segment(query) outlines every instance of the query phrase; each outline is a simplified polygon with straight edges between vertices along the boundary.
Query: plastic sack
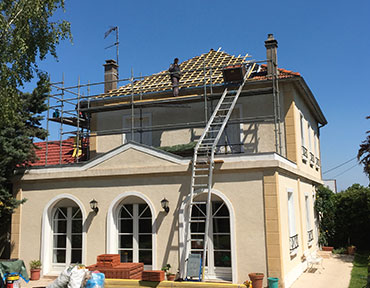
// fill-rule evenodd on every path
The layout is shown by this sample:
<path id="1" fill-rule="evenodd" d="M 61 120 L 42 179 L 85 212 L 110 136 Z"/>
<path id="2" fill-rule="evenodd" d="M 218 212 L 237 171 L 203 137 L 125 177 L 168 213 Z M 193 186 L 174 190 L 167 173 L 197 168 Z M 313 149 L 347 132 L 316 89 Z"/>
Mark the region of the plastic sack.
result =
<path id="1" fill-rule="evenodd" d="M 78 265 L 71 265 L 63 271 L 60 274 L 57 279 L 48 285 L 47 288 L 80 288 L 81 284 L 86 272 L 89 271 L 84 267 L 86 266 Z"/>
<path id="2" fill-rule="evenodd" d="M 70 279 L 68 284 L 67 287 L 68 288 L 80 288 L 85 275 L 88 271 L 84 266 L 75 266 L 71 271 Z"/>
<path id="3" fill-rule="evenodd" d="M 90 276 L 86 282 L 85 287 L 86 288 L 104 288 L 104 284 L 105 276 L 104 274 L 99 272 L 100 271 L 96 271 L 92 272 L 89 272 Z"/>
<path id="4" fill-rule="evenodd" d="M 60 273 L 56 280 L 55 280 L 46 287 L 48 288 L 66 288 L 70 280 L 71 269 L 70 271 L 68 267 L 67 269 L 66 269 Z"/>

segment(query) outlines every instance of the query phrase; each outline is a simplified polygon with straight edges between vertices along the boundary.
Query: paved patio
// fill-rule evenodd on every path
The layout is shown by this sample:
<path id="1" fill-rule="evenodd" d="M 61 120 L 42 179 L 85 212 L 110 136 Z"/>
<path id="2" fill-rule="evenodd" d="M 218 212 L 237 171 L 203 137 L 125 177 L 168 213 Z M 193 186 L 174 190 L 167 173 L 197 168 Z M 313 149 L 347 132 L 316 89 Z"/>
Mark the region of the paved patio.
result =
<path id="1" fill-rule="evenodd" d="M 352 268 L 353 256 L 347 255 L 333 255 L 328 258 L 323 258 L 323 265 L 325 269 L 320 268 L 318 269 L 312 269 L 312 271 L 307 271 L 300 276 L 293 284 L 290 288 L 313 288 L 311 287 L 320 288 L 334 287 L 337 288 L 348 288 L 350 281 Z"/>
<path id="2" fill-rule="evenodd" d="M 313 288 L 311 287 L 320 288 L 334 287 L 337 288 L 348 288 L 349 285 L 351 272 L 352 268 L 353 256 L 345 255 L 331 255 L 333 256 L 324 255 L 327 257 L 323 259 L 324 269 L 320 268 L 316 268 L 306 272 L 301 275 L 293 284 L 290 288 Z M 21 288 L 28 288 L 45 287 L 55 279 L 51 278 L 43 278 L 37 281 L 30 281 L 29 283 L 25 283 L 22 279 Z"/>

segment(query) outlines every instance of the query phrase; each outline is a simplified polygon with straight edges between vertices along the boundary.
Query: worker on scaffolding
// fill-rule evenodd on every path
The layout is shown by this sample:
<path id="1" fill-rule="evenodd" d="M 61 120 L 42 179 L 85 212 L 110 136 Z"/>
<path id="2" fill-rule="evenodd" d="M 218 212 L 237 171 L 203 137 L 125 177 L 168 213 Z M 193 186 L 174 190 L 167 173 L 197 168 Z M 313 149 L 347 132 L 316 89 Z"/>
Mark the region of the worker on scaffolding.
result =
<path id="1" fill-rule="evenodd" d="M 175 57 L 174 62 L 174 63 L 170 65 L 169 69 L 171 82 L 172 83 L 173 91 L 173 96 L 175 96 L 175 97 L 179 95 L 179 81 L 181 77 L 181 71 L 178 63 L 179 59 Z"/>

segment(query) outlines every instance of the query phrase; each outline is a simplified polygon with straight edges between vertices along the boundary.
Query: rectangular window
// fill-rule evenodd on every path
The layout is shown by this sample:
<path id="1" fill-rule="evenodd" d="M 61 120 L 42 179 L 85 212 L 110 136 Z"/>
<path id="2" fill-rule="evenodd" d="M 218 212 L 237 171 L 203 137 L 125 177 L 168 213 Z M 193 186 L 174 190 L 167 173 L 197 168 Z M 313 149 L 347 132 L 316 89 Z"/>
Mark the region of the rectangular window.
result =
<path id="1" fill-rule="evenodd" d="M 306 216 L 306 220 L 307 238 L 308 244 L 310 245 L 313 240 L 313 231 L 311 223 L 311 218 L 309 196 L 307 195 L 305 195 L 305 200 Z"/>
<path id="2" fill-rule="evenodd" d="M 293 190 L 288 189 L 288 213 L 289 233 L 289 238 L 290 252 L 291 256 L 296 254 L 296 250 L 298 247 L 298 235 L 296 231 L 295 209 L 294 204 Z"/>
<path id="3" fill-rule="evenodd" d="M 243 135 L 243 124 L 239 123 L 228 123 L 225 127 L 225 129 L 221 136 L 219 141 L 217 145 L 217 153 L 238 153 L 243 152 L 243 145 L 242 141 Z M 240 119 L 242 114 L 241 105 L 234 107 L 233 111 L 230 117 L 230 120 Z"/>
<path id="4" fill-rule="evenodd" d="M 301 136 L 301 145 L 304 146 L 305 146 L 305 138 L 304 123 L 304 119 L 302 114 L 300 114 L 300 120 Z"/>
<path id="5" fill-rule="evenodd" d="M 138 143 L 145 144 L 151 146 L 152 144 L 152 131 L 145 131 L 145 127 L 148 127 L 152 125 L 151 113 L 142 113 L 141 115 L 137 113 L 132 119 L 132 115 L 123 115 L 123 129 L 127 130 L 123 134 L 123 143 L 127 143 L 129 141 L 134 141 Z"/>
<path id="6" fill-rule="evenodd" d="M 308 148 L 310 152 L 312 152 L 312 148 L 311 133 L 311 126 L 308 122 L 307 130 L 308 136 Z"/>
<path id="7" fill-rule="evenodd" d="M 310 212 L 309 199 L 309 197 L 307 196 L 305 196 L 305 200 L 306 212 L 306 223 L 307 231 L 311 230 Z"/>
<path id="8" fill-rule="evenodd" d="M 314 140 L 313 138 L 314 142 L 314 152 L 316 157 L 318 158 L 318 151 L 317 147 L 318 149 L 317 145 L 318 147 L 317 142 L 318 140 L 316 132 L 314 130 Z"/>

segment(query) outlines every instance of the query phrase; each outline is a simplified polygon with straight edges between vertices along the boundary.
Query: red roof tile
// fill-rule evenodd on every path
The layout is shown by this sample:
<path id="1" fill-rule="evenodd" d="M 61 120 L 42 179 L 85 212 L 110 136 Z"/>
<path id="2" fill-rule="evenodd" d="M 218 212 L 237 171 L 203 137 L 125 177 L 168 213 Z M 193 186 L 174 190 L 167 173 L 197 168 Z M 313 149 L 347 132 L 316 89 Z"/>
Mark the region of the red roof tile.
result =
<path id="1" fill-rule="evenodd" d="M 262 64 L 261 66 L 260 64 L 260 71 L 251 76 L 250 79 L 257 80 L 266 80 L 267 78 L 267 66 L 266 64 Z M 301 73 L 295 72 L 281 68 L 278 68 L 279 74 L 279 79 L 291 78 L 299 76 L 298 77 L 302 76 L 299 74 Z"/>
<path id="2" fill-rule="evenodd" d="M 67 164 L 74 163 L 76 159 L 73 155 L 73 152 L 75 147 L 74 138 L 70 138 L 62 141 L 62 145 L 60 148 L 60 141 L 49 141 L 47 147 L 48 151 L 47 152 L 47 165 L 52 165 Z M 41 149 L 36 149 L 36 156 L 40 159 L 33 163 L 29 163 L 28 166 L 45 166 L 46 150 L 46 142 L 36 142 L 35 145 Z M 61 160 L 60 157 L 60 151 L 62 151 L 61 156 Z"/>

